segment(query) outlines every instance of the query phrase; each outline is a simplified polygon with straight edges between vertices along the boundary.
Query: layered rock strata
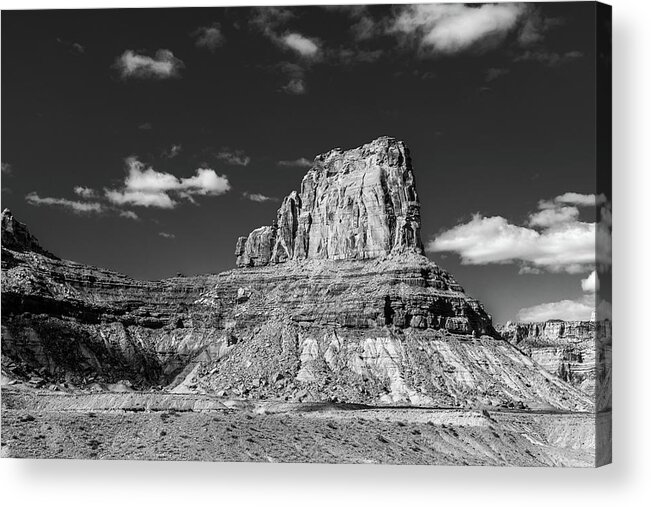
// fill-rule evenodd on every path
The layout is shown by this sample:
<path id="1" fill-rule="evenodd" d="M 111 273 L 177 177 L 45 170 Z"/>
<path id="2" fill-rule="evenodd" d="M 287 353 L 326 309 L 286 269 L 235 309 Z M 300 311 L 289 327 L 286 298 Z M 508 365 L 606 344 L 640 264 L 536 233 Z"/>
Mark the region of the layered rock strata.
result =
<path id="1" fill-rule="evenodd" d="M 553 320 L 545 322 L 509 322 L 499 329 L 500 334 L 548 371 L 556 375 L 590 395 L 595 397 L 598 408 L 607 408 L 611 406 L 611 395 L 610 388 L 612 333 L 610 321 L 572 321 Z"/>

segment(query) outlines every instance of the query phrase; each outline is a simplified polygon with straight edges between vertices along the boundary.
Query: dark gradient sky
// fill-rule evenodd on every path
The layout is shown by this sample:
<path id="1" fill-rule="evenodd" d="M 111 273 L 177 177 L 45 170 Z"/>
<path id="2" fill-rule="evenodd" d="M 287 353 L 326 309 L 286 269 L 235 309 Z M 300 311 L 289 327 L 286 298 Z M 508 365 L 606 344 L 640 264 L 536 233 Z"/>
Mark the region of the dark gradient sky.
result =
<path id="1" fill-rule="evenodd" d="M 306 168 L 278 166 L 278 161 L 312 157 L 334 147 L 352 148 L 385 134 L 405 140 L 410 148 L 422 205 L 424 241 L 479 212 L 522 223 L 540 200 L 568 192 L 595 193 L 595 75 L 594 6 L 591 2 L 538 4 L 538 16 L 554 21 L 544 35 L 544 49 L 550 54 L 581 53 L 568 62 L 518 61 L 518 48 L 507 38 L 497 48 L 426 58 L 382 35 L 360 44 L 383 52 L 374 62 L 345 62 L 333 57 L 309 64 L 277 46 L 249 23 L 254 13 L 248 8 L 2 12 L 2 161 L 12 168 L 2 175 L 2 204 L 26 223 L 44 246 L 63 258 L 108 267 L 141 278 L 222 271 L 233 267 L 235 238 L 273 220 L 278 202 L 255 203 L 241 196 L 244 191 L 280 198 L 298 187 Z M 228 177 L 233 189 L 224 195 L 197 197 L 197 205 L 184 202 L 172 210 L 136 208 L 140 221 L 122 218 L 114 214 L 75 214 L 63 208 L 29 205 L 24 196 L 33 190 L 40 196 L 77 199 L 72 190 L 76 184 L 97 189 L 119 185 L 125 176 L 124 158 L 133 155 L 162 171 L 186 178 L 203 164 Z M 466 266 L 453 254 L 429 256 L 454 274 L 467 291 L 480 299 L 499 322 L 513 317 L 520 307 L 581 296 L 580 274 L 518 274 L 518 265 Z M 323 47 L 334 50 L 351 45 L 351 18 L 345 11 L 295 7 L 286 28 L 319 39 Z M 121 79 L 112 64 L 127 49 L 152 52 L 165 47 L 185 63 L 178 79 Z M 306 93 L 294 96 L 280 90 L 288 78 L 278 67 L 283 62 L 295 62 L 303 67 Z M 213 52 L 196 46 L 192 33 L 199 27 L 219 22 L 224 40 Z M 251 158 L 247 166 L 231 165 L 213 155 L 223 149 L 242 150 Z M 374 19 L 392 16 L 391 6 L 371 8 Z M 180 155 L 169 160 L 161 155 L 175 143 L 183 146 Z M 503 69 L 502 75 L 491 81 L 485 79 L 490 68 Z M 161 237 L 160 232 L 175 234 L 175 240 Z M 73 42 L 83 45 L 83 53 L 74 50 Z"/>

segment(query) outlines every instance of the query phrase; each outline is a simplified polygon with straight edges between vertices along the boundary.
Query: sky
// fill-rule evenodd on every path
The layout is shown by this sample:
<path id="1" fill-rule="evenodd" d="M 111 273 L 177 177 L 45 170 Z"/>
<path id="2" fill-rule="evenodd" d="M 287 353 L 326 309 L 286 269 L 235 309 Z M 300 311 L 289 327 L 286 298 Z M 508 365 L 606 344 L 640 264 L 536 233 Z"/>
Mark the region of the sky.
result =
<path id="1" fill-rule="evenodd" d="M 595 217 L 609 218 L 610 205 L 596 190 L 595 4 L 570 2 L 538 4 L 454 4 L 390 6 L 16 11 L 2 12 L 2 204 L 27 225 L 44 247 L 64 258 L 117 270 L 140 279 L 219 272 L 234 267 L 235 238 L 273 220 L 281 198 L 297 188 L 315 155 L 336 147 L 353 148 L 385 134 L 404 140 L 410 149 L 422 207 L 422 234 L 429 258 L 453 273 L 467 292 L 481 301 L 496 321 L 589 318 L 599 281 L 595 271 Z"/>

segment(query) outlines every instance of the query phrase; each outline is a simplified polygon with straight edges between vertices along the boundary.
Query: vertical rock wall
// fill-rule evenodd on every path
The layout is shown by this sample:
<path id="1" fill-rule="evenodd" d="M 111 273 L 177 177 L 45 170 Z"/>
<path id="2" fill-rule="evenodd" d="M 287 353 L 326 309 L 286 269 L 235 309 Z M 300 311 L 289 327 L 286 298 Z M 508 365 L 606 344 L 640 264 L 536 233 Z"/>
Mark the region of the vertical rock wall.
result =
<path id="1" fill-rule="evenodd" d="M 387 137 L 381 137 L 361 147 L 346 151 L 336 149 L 316 157 L 313 166 L 303 178 L 300 195 L 295 191 L 285 198 L 277 214 L 277 221 L 269 228 L 260 228 L 239 239 L 236 253 L 238 266 L 257 266 L 306 259 L 357 260 L 381 257 L 390 254 L 407 252 L 424 253 L 420 234 L 420 207 L 408 149 L 402 141 Z M 272 243 L 269 253 L 268 239 Z"/>

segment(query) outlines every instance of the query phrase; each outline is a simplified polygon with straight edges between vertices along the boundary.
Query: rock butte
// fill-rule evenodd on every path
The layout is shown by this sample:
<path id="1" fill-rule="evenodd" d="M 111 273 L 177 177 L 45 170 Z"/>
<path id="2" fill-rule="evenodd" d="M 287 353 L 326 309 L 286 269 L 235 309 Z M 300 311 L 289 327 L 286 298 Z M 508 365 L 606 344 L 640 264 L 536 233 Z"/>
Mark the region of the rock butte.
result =
<path id="1" fill-rule="evenodd" d="M 277 221 L 271 226 L 260 227 L 236 242 L 237 266 L 260 266 L 304 259 L 361 260 L 408 252 L 424 254 L 420 234 L 420 207 L 408 150 L 403 142 L 389 137 L 382 137 L 359 148 L 346 151 L 336 149 L 316 157 L 313 166 L 303 178 L 300 193 L 293 192 L 285 198 L 277 214 Z"/>
<path id="2" fill-rule="evenodd" d="M 56 258 L 41 249 L 27 230 L 5 211 L 2 221 L 2 375 L 31 379 L 34 384 L 107 389 L 130 383 L 136 390 L 155 387 L 176 392 L 215 393 L 232 397 L 259 399 L 313 400 L 447 406 L 486 406 L 593 410 L 592 397 L 554 375 L 498 335 L 482 305 L 464 292 L 452 275 L 424 257 L 420 235 L 420 207 L 408 150 L 403 142 L 385 136 L 354 150 L 334 150 L 318 157 L 303 180 L 300 193 L 293 192 L 283 202 L 273 225 L 259 228 L 237 241 L 237 268 L 217 275 L 172 278 L 155 282 L 134 280 L 118 273 Z"/>

